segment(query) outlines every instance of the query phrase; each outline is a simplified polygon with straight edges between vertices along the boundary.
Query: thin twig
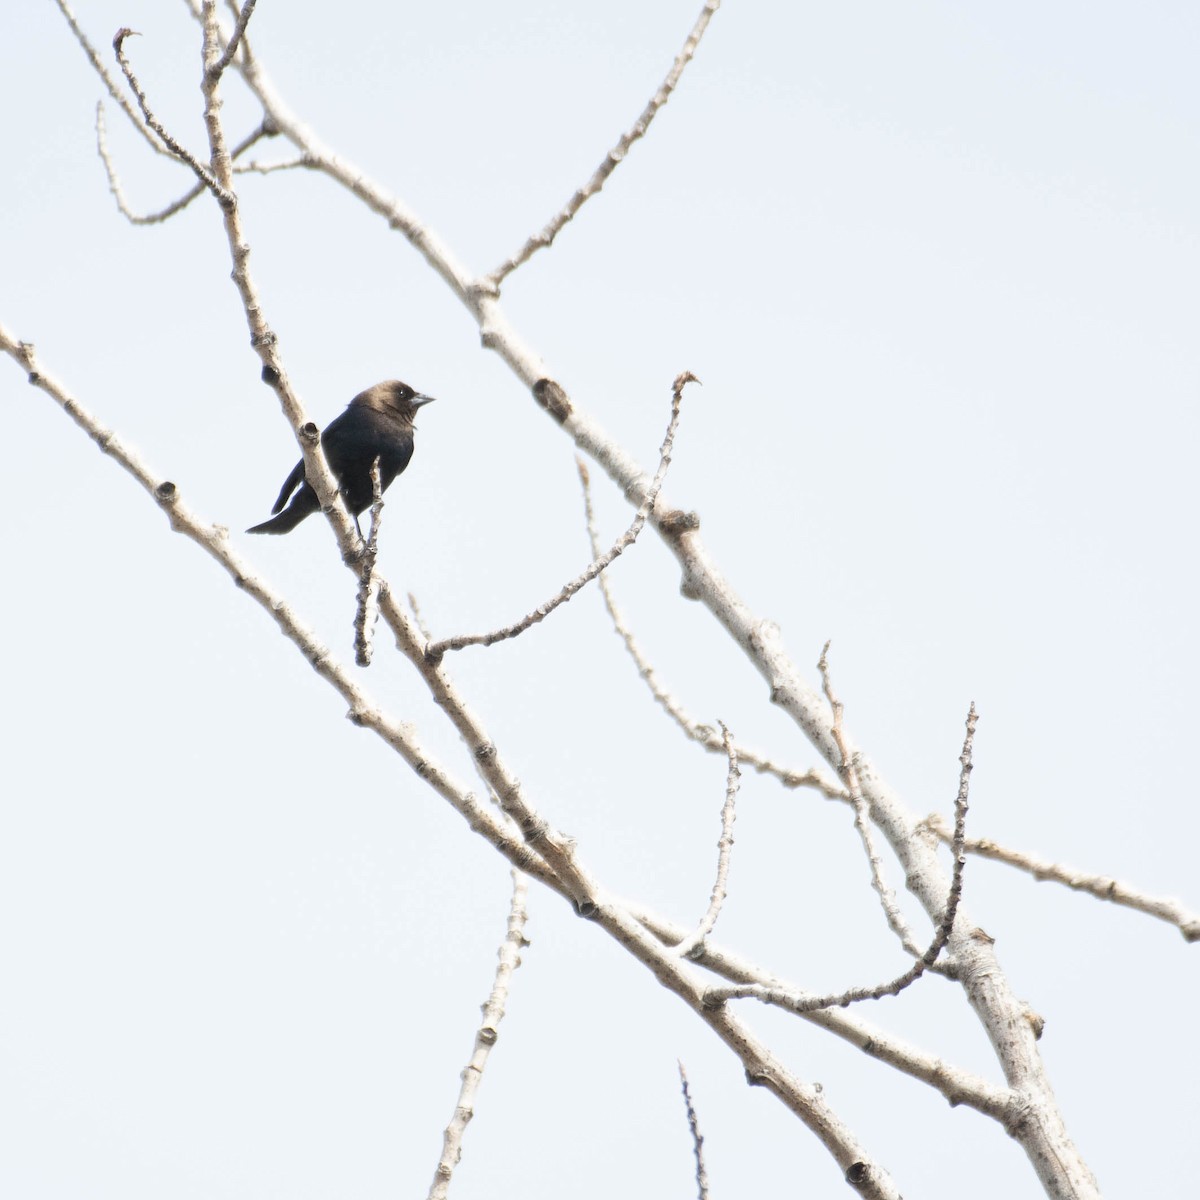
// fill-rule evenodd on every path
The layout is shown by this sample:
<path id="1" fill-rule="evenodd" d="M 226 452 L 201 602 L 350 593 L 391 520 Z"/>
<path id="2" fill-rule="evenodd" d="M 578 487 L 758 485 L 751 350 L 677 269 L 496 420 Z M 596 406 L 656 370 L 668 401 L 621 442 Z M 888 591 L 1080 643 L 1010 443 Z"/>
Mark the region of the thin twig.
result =
<path id="1" fill-rule="evenodd" d="M 407 599 L 415 625 L 424 638 L 427 644 L 432 641 L 431 635 L 422 615 L 416 596 L 411 591 L 407 593 Z"/>
<path id="2" fill-rule="evenodd" d="M 751 998 L 798 1013 L 811 1012 L 819 1008 L 844 1007 L 852 1003 L 897 995 L 913 983 L 932 967 L 948 942 L 952 932 L 961 896 L 965 855 L 963 851 L 965 836 L 965 822 L 969 800 L 969 778 L 973 768 L 973 740 L 978 717 L 972 702 L 966 721 L 966 732 L 960 758 L 960 780 L 955 802 L 955 821 L 952 845 L 954 865 L 946 902 L 934 936 L 928 947 L 904 973 L 885 983 L 871 987 L 855 988 L 827 996 L 814 996 L 783 987 L 754 983 L 712 988 L 706 993 L 705 1002 L 717 1004 L 736 998 Z"/>
<path id="3" fill-rule="evenodd" d="M 844 706 L 833 691 L 828 660 L 830 641 L 826 641 L 817 665 L 822 678 L 823 690 L 832 712 L 832 736 L 840 756 L 839 773 L 850 799 L 854 813 L 854 822 L 868 858 L 873 887 L 878 895 L 889 926 L 897 936 L 908 953 L 917 959 L 921 955 L 913 932 L 900 911 L 895 895 L 883 879 L 883 866 L 874 835 L 868 805 L 861 788 L 856 757 L 851 751 L 843 727 Z"/>
<path id="4" fill-rule="evenodd" d="M 248 22 L 255 8 L 256 0 L 247 0 L 239 12 L 235 5 L 231 6 L 236 15 L 235 25 L 228 38 L 225 49 L 218 59 L 207 67 L 210 77 L 219 78 L 231 63 L 243 39 Z"/>
<path id="5" fill-rule="evenodd" d="M 125 113 L 132 124 L 157 154 L 173 157 L 172 153 L 155 134 L 138 113 L 116 81 L 109 73 L 101 57 L 79 24 L 70 6 L 63 0 L 54 0 L 109 93 Z"/>
<path id="6" fill-rule="evenodd" d="M 1054 862 L 1004 846 L 990 839 L 964 839 L 963 849 L 966 853 L 1006 864 L 1028 873 L 1038 882 L 1054 882 L 1102 901 L 1111 902 L 1162 920 L 1178 928 L 1187 942 L 1200 941 L 1200 915 L 1173 898 L 1150 895 L 1112 877 L 1082 871 L 1068 865 Z M 942 814 L 931 814 L 921 823 L 942 841 L 951 844 L 953 836 Z"/>
<path id="7" fill-rule="evenodd" d="M 379 616 L 379 600 L 381 580 L 377 571 L 378 537 L 382 521 L 383 503 L 380 468 L 380 457 L 376 456 L 370 470 L 373 496 L 370 527 L 363 554 L 363 568 L 358 587 L 355 623 L 355 655 L 357 666 L 369 667 L 373 654 L 373 632 Z"/>
<path id="8" fill-rule="evenodd" d="M 965 856 L 964 847 L 966 838 L 965 825 L 969 802 L 969 782 L 973 768 L 973 742 L 978 716 L 973 700 L 970 705 L 966 721 L 966 732 L 960 758 L 960 778 L 958 792 L 956 796 L 954 829 L 951 846 L 953 860 L 952 875 L 945 911 L 941 920 L 940 945 L 935 938 L 936 951 L 931 946 L 932 958 L 928 951 L 926 957 L 931 963 L 949 940 L 961 898 L 963 873 L 965 866 Z"/>
<path id="9" fill-rule="evenodd" d="M 110 190 L 120 211 L 132 225 L 150 225 L 163 222 L 185 208 L 208 189 L 203 182 L 198 182 L 184 194 L 162 210 L 151 214 L 138 214 L 128 204 L 108 146 L 103 102 L 97 101 L 96 121 L 97 150 L 106 171 Z M 245 137 L 232 152 L 232 158 L 237 158 L 261 139 L 274 133 L 267 119 L 257 129 Z M 255 164 L 245 164 L 234 169 L 247 172 Z"/>
<path id="10" fill-rule="evenodd" d="M 952 1106 L 966 1105 L 1007 1125 L 1024 1109 L 1022 1099 L 1010 1088 L 997 1086 L 905 1040 L 869 1020 L 842 1009 L 822 1008 L 799 1012 L 800 1018 L 829 1032 L 876 1059 L 938 1091 Z M 761 983 L 801 997 L 809 995 L 802 988 L 786 983 L 709 938 L 704 947 L 703 967 L 734 983 Z M 668 947 L 677 945 L 688 930 L 631 900 L 621 903 Z"/>
<path id="11" fill-rule="evenodd" d="M 278 172 L 299 169 L 314 169 L 317 165 L 308 155 L 302 154 L 296 158 L 265 163 L 254 160 L 245 163 L 237 164 L 234 168 L 235 173 L 267 175 Z"/>
<path id="12" fill-rule="evenodd" d="M 708 1179 L 703 1157 L 703 1138 L 699 1129 L 697 1116 L 691 1095 L 689 1084 L 685 1069 L 681 1060 L 677 1060 L 683 1095 L 685 1102 L 689 1128 L 692 1137 L 696 1166 L 697 1200 L 708 1200 L 709 1192 Z"/>
<path id="13" fill-rule="evenodd" d="M 482 1007 L 483 1020 L 477 1031 L 473 1053 L 461 1076 L 461 1087 L 453 1115 L 444 1132 L 443 1149 L 428 1196 L 428 1200 L 445 1200 L 454 1170 L 462 1157 L 462 1144 L 467 1126 L 473 1117 L 475 1099 L 491 1049 L 497 1041 L 499 1025 L 504 1016 L 511 977 L 521 962 L 521 950 L 529 944 L 525 937 L 527 878 L 515 868 L 512 873 L 513 889 L 506 934 L 498 952 L 499 960 L 491 993 Z"/>
<path id="14" fill-rule="evenodd" d="M 188 165 L 205 187 L 209 189 L 223 206 L 232 207 L 235 202 L 233 194 L 219 183 L 210 169 L 201 162 L 169 133 L 149 108 L 146 96 L 131 68 L 122 46 L 129 36 L 137 36 L 130 28 L 121 28 L 114 37 L 113 46 L 117 61 L 136 99 L 145 121 L 177 158 Z"/>
<path id="15" fill-rule="evenodd" d="M 576 191 L 564 208 L 538 233 L 530 238 L 520 250 L 480 281 L 482 287 L 495 294 L 506 277 L 541 249 L 550 246 L 559 232 L 576 214 L 587 200 L 598 192 L 637 140 L 644 136 L 658 112 L 666 103 L 695 52 L 711 18 L 719 6 L 721 0 L 707 0 L 674 63 L 660 86 L 632 127 L 621 137 L 586 183 Z"/>
<path id="16" fill-rule="evenodd" d="M 719 722 L 721 727 L 723 744 L 728 760 L 726 791 L 721 817 L 721 834 L 718 844 L 718 866 L 708 909 L 695 932 L 676 947 L 676 952 L 684 957 L 703 956 L 703 945 L 714 928 L 727 894 L 728 875 L 733 844 L 733 830 L 740 776 L 737 754 L 731 734 L 723 722 Z"/>
<path id="17" fill-rule="evenodd" d="M 714 753 L 725 754 L 723 738 L 717 730 L 693 717 L 661 681 L 617 604 L 608 573 L 603 571 L 598 578 L 598 584 L 615 631 L 619 635 L 653 697 L 687 737 Z M 812 787 L 829 799 L 848 801 L 847 793 L 821 771 L 814 769 L 801 772 L 778 763 L 761 753 L 738 742 L 735 749 L 740 763 L 754 768 L 757 772 L 774 776 L 787 788 Z M 587 465 L 576 455 L 576 463 L 584 499 L 586 525 L 593 556 L 598 557 L 601 552 Z"/>
<path id="18" fill-rule="evenodd" d="M 673 382 L 671 417 L 660 448 L 660 459 L 656 473 L 629 527 L 605 554 L 598 557 L 578 576 L 564 586 L 556 596 L 545 602 L 514 624 L 483 634 L 457 636 L 434 643 L 426 651 L 431 660 L 438 660 L 447 652 L 473 646 L 488 646 L 517 636 L 539 622 L 564 603 L 568 601 L 607 567 L 637 539 L 656 500 L 671 461 L 671 453 L 680 417 L 683 389 L 688 382 L 700 382 L 692 373 L 684 371 Z"/>

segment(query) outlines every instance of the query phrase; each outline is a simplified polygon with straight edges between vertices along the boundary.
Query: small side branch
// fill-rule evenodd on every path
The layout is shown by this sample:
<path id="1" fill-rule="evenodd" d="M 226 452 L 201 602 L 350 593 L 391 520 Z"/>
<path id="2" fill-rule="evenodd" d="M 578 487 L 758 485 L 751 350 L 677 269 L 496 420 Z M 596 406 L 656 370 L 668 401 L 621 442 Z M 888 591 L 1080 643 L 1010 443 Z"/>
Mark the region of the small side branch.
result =
<path id="1" fill-rule="evenodd" d="M 280 172 L 303 169 L 313 170 L 317 165 L 315 160 L 306 154 L 302 154 L 294 158 L 272 162 L 261 162 L 257 160 L 235 165 L 234 170 L 235 174 L 252 174 L 267 175 Z"/>
<path id="2" fill-rule="evenodd" d="M 687 383 L 700 381 L 690 372 L 684 372 L 676 378 L 673 385 L 671 417 L 660 449 L 660 459 L 657 471 L 631 524 L 606 553 L 593 561 L 580 575 L 564 586 L 556 596 L 541 605 L 514 624 L 483 634 L 457 636 L 434 643 L 425 652 L 432 661 L 439 661 L 447 651 L 456 651 L 471 646 L 488 646 L 517 636 L 541 621 L 557 608 L 568 601 L 635 542 L 653 508 L 671 460 L 671 454 L 681 412 L 682 392 Z"/>
<path id="3" fill-rule="evenodd" d="M 691 60 L 710 21 L 721 0 L 707 0 L 701 12 L 666 77 L 635 123 L 619 140 L 585 184 L 577 190 L 561 211 L 538 233 L 530 238 L 519 251 L 499 266 L 481 281 L 482 287 L 493 294 L 498 293 L 501 284 L 508 275 L 527 261 L 539 250 L 550 246 L 559 232 L 576 214 L 588 199 L 600 191 L 610 175 L 623 160 L 634 143 L 645 135 L 658 112 L 665 104 L 674 90 L 685 68 Z"/>
<path id="4" fill-rule="evenodd" d="M 1057 863 L 1004 846 L 990 839 L 972 838 L 963 840 L 963 852 L 1015 867 L 1030 874 L 1039 882 L 1051 881 L 1101 900 L 1127 907 L 1174 925 L 1188 942 L 1200 942 L 1200 914 L 1188 908 L 1176 899 L 1150 895 L 1112 877 L 1081 871 L 1065 864 Z M 921 824 L 943 842 L 952 843 L 953 836 L 942 814 L 931 814 Z"/>
<path id="5" fill-rule="evenodd" d="M 721 722 L 723 744 L 728 760 L 728 769 L 725 800 L 722 811 L 722 830 L 718 845 L 718 867 L 708 909 L 696 931 L 676 947 L 676 952 L 684 957 L 703 956 L 704 943 L 713 930 L 727 894 L 727 884 L 733 841 L 733 828 L 740 777 L 736 750 L 729 729 Z"/>
<path id="6" fill-rule="evenodd" d="M 98 101 L 96 116 L 97 151 L 106 171 L 110 191 L 120 211 L 132 225 L 150 225 L 164 222 L 186 207 L 208 189 L 203 181 L 198 182 L 185 193 L 163 209 L 151 214 L 138 214 L 128 204 L 107 143 L 107 133 L 103 103 Z M 267 119 L 258 128 L 242 140 L 233 150 L 232 157 L 236 160 L 262 138 L 272 136 L 277 132 Z M 234 170 L 249 171 L 256 168 L 256 164 L 249 163 Z"/>
<path id="7" fill-rule="evenodd" d="M 821 675 L 824 694 L 832 712 L 832 736 L 840 756 L 838 770 L 853 807 L 855 827 L 862 841 L 869 862 L 873 888 L 877 892 L 889 926 L 900 940 L 905 949 L 915 958 L 919 958 L 921 954 L 912 931 L 901 913 L 894 893 L 884 880 L 882 862 L 874 835 L 868 805 L 863 795 L 858 772 L 856 757 L 850 750 L 843 726 L 844 706 L 833 690 L 828 660 L 830 644 L 827 640 L 817 665 Z"/>
<path id="8" fill-rule="evenodd" d="M 691 1095 L 687 1075 L 682 1061 L 678 1061 L 678 1068 L 687 1115 L 689 1128 L 692 1137 L 696 1166 L 697 1200 L 708 1200 L 709 1194 L 708 1179 L 703 1157 L 703 1138 L 699 1129 L 697 1116 Z"/>
<path id="9" fill-rule="evenodd" d="M 431 642 L 432 638 L 428 627 L 422 615 L 418 601 L 414 593 L 410 592 L 406 596 L 415 626 L 427 644 Z"/>
<path id="10" fill-rule="evenodd" d="M 256 0 L 247 0 L 239 12 L 235 5 L 231 6 L 236 14 L 235 24 L 223 52 L 207 69 L 210 79 L 218 79 L 230 65 L 243 39 L 247 25 L 255 7 Z"/>
<path id="11" fill-rule="evenodd" d="M 498 952 L 499 961 L 491 993 L 482 1007 L 483 1020 L 476 1034 L 474 1051 L 461 1076 L 462 1083 L 452 1119 L 444 1131 L 443 1149 L 428 1196 L 428 1200 L 445 1200 L 454 1170 L 462 1156 L 462 1144 L 466 1129 L 474 1114 L 474 1102 L 491 1049 L 498 1039 L 498 1027 L 504 1015 L 511 977 L 521 962 L 520 952 L 528 943 L 525 938 L 527 877 L 514 868 L 512 872 L 513 890 L 506 935 Z"/>
<path id="12" fill-rule="evenodd" d="M 233 207 L 235 203 L 234 195 L 221 185 L 210 170 L 169 133 L 150 109 L 145 93 L 133 72 L 123 49 L 125 40 L 130 36 L 135 36 L 134 31 L 128 28 L 121 28 L 113 38 L 113 46 L 117 61 L 134 96 L 147 125 L 154 131 L 175 157 L 188 165 L 205 187 L 213 193 L 223 207 Z"/>
<path id="13" fill-rule="evenodd" d="M 101 57 L 79 24 L 71 7 L 63 0 L 55 0 L 80 45 L 111 96 L 124 112 L 132 124 L 157 154 L 170 156 L 171 152 L 154 133 L 141 117 L 105 66 Z"/>
<path id="14" fill-rule="evenodd" d="M 354 643 L 356 664 L 361 667 L 369 667 L 373 654 L 373 632 L 379 616 L 379 600 L 381 580 L 376 570 L 378 547 L 378 536 L 382 520 L 383 503 L 380 470 L 380 459 L 377 455 L 370 470 L 373 497 L 370 527 L 363 554 L 363 568 L 358 585 Z"/>
<path id="15" fill-rule="evenodd" d="M 856 1015 L 838 1008 L 816 1008 L 800 1013 L 802 1019 L 837 1036 L 869 1056 L 938 1091 L 953 1106 L 966 1105 L 1011 1127 L 1018 1120 L 1024 1106 L 1020 1097 L 1010 1088 L 998 1087 Z M 802 999 L 809 994 L 799 987 L 783 981 L 710 939 L 706 944 L 703 967 L 737 984 L 761 983 Z M 665 946 L 672 947 L 688 932 L 678 924 L 636 904 L 625 905 Z"/>
<path id="16" fill-rule="evenodd" d="M 853 988 L 837 994 L 817 996 L 767 984 L 753 983 L 707 989 L 705 1004 L 719 1005 L 730 999 L 750 998 L 800 1014 L 899 994 L 932 967 L 948 942 L 953 929 L 961 896 L 964 864 L 965 822 L 969 799 L 969 777 L 973 767 L 973 741 L 978 715 L 972 702 L 966 722 L 966 732 L 960 759 L 960 781 L 955 803 L 955 822 L 952 843 L 954 866 L 945 906 L 935 934 L 929 945 L 908 970 L 890 981 L 873 987 Z"/>
<path id="17" fill-rule="evenodd" d="M 598 584 L 615 631 L 622 640 L 641 677 L 658 703 L 688 738 L 714 753 L 725 753 L 723 739 L 717 730 L 695 718 L 660 680 L 658 673 L 635 636 L 617 603 L 607 572 L 598 576 Z M 829 799 L 848 801 L 846 791 L 819 770 L 811 769 L 802 772 L 783 765 L 739 742 L 734 746 L 739 761 L 760 773 L 775 776 L 786 788 L 813 787 Z M 592 498 L 588 468 L 582 458 L 575 456 L 584 499 L 586 525 L 593 557 L 599 558 L 601 551 Z"/>

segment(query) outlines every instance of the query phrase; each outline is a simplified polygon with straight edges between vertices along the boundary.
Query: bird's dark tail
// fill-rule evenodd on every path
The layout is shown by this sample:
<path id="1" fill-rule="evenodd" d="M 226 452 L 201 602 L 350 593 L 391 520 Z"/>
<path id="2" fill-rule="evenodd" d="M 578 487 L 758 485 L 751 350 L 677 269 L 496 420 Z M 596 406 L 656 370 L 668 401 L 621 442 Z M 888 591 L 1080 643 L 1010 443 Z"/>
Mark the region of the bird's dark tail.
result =
<path id="1" fill-rule="evenodd" d="M 285 534 L 291 531 L 302 521 L 320 508 L 320 504 L 315 492 L 306 482 L 292 499 L 286 509 L 266 521 L 247 529 L 247 533 L 270 534 Z"/>

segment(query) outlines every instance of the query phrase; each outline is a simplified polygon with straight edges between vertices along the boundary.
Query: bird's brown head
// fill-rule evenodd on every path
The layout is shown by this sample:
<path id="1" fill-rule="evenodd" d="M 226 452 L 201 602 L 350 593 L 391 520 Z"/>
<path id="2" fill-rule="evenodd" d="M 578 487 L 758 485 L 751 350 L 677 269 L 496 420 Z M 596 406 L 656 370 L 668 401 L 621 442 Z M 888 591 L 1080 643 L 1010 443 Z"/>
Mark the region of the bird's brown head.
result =
<path id="1" fill-rule="evenodd" d="M 388 380 L 379 383 L 360 393 L 351 401 L 351 405 L 368 407 L 408 424 L 412 424 L 417 410 L 425 404 L 432 402 L 434 398 L 417 392 L 408 385 L 397 380 Z"/>

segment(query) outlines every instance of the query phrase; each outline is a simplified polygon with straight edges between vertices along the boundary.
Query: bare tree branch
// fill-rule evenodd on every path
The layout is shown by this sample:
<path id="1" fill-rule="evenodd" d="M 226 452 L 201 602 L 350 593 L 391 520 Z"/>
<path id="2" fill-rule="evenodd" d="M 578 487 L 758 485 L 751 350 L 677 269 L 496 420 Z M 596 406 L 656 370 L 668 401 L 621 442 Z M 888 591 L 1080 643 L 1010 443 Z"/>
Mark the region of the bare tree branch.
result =
<path id="1" fill-rule="evenodd" d="M 124 27 L 114 35 L 113 46 L 117 61 L 136 99 L 146 123 L 159 137 L 175 157 L 189 166 L 206 188 L 210 190 L 223 205 L 231 206 L 234 202 L 232 194 L 228 189 L 222 187 L 211 171 L 167 131 L 150 109 L 145 93 L 133 72 L 124 51 L 124 41 L 131 36 L 137 36 L 133 30 Z"/>
<path id="2" fill-rule="evenodd" d="M 483 634 L 457 636 L 434 643 L 426 651 L 433 659 L 440 659 L 446 651 L 460 650 L 470 646 L 488 646 L 517 636 L 542 620 L 560 606 L 568 601 L 607 567 L 637 539 L 654 505 L 671 460 L 671 453 L 680 416 L 683 388 L 690 382 L 699 382 L 691 372 L 682 372 L 673 383 L 671 416 L 660 450 L 660 459 L 657 470 L 631 524 L 606 553 L 598 557 L 578 576 L 564 586 L 556 596 L 540 605 L 517 623 Z"/>
<path id="3" fill-rule="evenodd" d="M 491 993 L 482 1007 L 483 1021 L 477 1030 L 473 1053 L 461 1076 L 461 1088 L 452 1118 L 444 1131 L 443 1149 L 428 1195 L 428 1200 L 445 1200 L 455 1167 L 461 1159 L 463 1140 L 467 1126 L 473 1117 L 475 1100 L 490 1053 L 498 1038 L 499 1025 L 505 1014 L 508 992 L 512 976 L 521 963 L 521 950 L 529 944 L 525 938 L 527 879 L 518 870 L 512 869 L 513 889 L 506 935 L 498 951 L 498 963 Z"/>
<path id="4" fill-rule="evenodd" d="M 597 579 L 605 605 L 615 629 L 655 700 L 689 738 L 715 753 L 725 753 L 723 736 L 711 726 L 704 724 L 688 713 L 681 703 L 660 681 L 658 673 L 637 640 L 616 601 L 608 572 L 602 572 Z M 739 742 L 734 745 L 739 762 L 750 766 L 760 773 L 773 775 L 787 788 L 813 787 L 827 798 L 848 801 L 849 797 L 843 789 L 818 770 L 812 769 L 802 772 L 782 765 Z M 575 456 L 584 498 L 586 524 L 593 556 L 598 558 L 601 552 L 593 505 L 588 468 L 582 458 Z"/>
<path id="5" fill-rule="evenodd" d="M 527 261 L 539 250 L 550 246 L 559 232 L 573 218 L 588 199 L 599 192 L 608 178 L 623 160 L 634 143 L 646 134 L 652 121 L 674 90 L 685 68 L 691 60 L 710 21 L 720 4 L 720 0 L 707 0 L 670 71 L 635 123 L 619 140 L 585 184 L 577 190 L 561 211 L 537 234 L 528 239 L 522 249 L 495 269 L 481 281 L 481 286 L 494 294 L 498 294 L 500 286 L 507 276 Z"/>
<path id="6" fill-rule="evenodd" d="M 830 642 L 826 641 L 817 665 L 823 681 L 823 689 L 832 713 L 832 735 L 840 757 L 838 770 L 854 811 L 854 823 L 862 841 L 868 859 L 873 887 L 879 898 L 889 926 L 897 936 L 908 953 L 918 959 L 921 953 L 916 944 L 915 935 L 900 911 L 895 894 L 883 879 L 883 866 L 874 835 L 868 805 L 862 793 L 856 757 L 851 751 L 843 727 L 844 706 L 833 691 L 828 660 Z"/>
<path id="7" fill-rule="evenodd" d="M 255 7 L 256 0 L 247 0 L 241 9 L 237 10 L 236 5 L 231 5 L 236 15 L 234 27 L 226 42 L 224 50 L 216 60 L 208 64 L 207 73 L 214 81 L 220 78 L 233 60 L 243 39 L 247 25 Z"/>
<path id="8" fill-rule="evenodd" d="M 237 164 L 234 169 L 235 173 L 267 175 L 280 172 L 302 169 L 313 169 L 316 165 L 303 154 L 295 158 L 265 163 L 256 160 Z"/>
<path id="9" fill-rule="evenodd" d="M 131 103 L 125 93 L 109 73 L 97 51 L 79 24 L 70 6 L 63 0 L 54 0 L 80 45 L 111 96 L 155 153 L 170 157 L 175 157 L 146 123 Z"/>
<path id="10" fill-rule="evenodd" d="M 944 910 L 932 941 L 906 972 L 885 983 L 869 987 L 853 988 L 830 996 L 816 996 L 770 985 L 755 983 L 710 989 L 706 996 L 707 1003 L 718 1004 L 737 998 L 752 998 L 799 1013 L 827 1007 L 844 1007 L 852 1003 L 898 995 L 931 968 L 947 944 L 952 933 L 962 891 L 962 877 L 965 861 L 963 849 L 969 794 L 969 777 L 973 767 L 973 739 L 978 717 L 973 702 L 966 721 L 966 733 L 960 760 L 960 782 L 955 804 L 955 831 L 952 843 L 954 862 L 952 878 Z"/>
<path id="11" fill-rule="evenodd" d="M 722 830 L 718 845 L 718 866 L 708 909 L 695 932 L 676 947 L 676 953 L 688 958 L 699 952 L 714 928 L 727 894 L 728 875 L 733 842 L 733 828 L 740 775 L 736 750 L 729 729 L 721 722 L 721 726 L 724 748 L 728 758 L 728 770 L 725 800 L 722 810 Z"/>
<path id="12" fill-rule="evenodd" d="M 696 1166 L 697 1200 L 708 1200 L 709 1192 L 708 1179 L 703 1157 L 703 1137 L 700 1133 L 697 1116 L 691 1095 L 687 1075 L 681 1059 L 678 1067 L 690 1132 L 692 1137 Z"/>
<path id="13" fill-rule="evenodd" d="M 380 578 L 377 572 L 378 536 L 382 521 L 383 504 L 379 458 L 377 455 L 370 470 L 373 497 L 370 528 L 363 556 L 363 566 L 358 589 L 355 623 L 355 656 L 357 665 L 365 667 L 370 665 L 373 654 L 373 631 L 379 615 Z"/>
<path id="14" fill-rule="evenodd" d="M 904 1040 L 877 1025 L 844 1009 L 803 1007 L 797 1014 L 803 1020 L 822 1028 L 882 1062 L 939 1091 L 952 1106 L 965 1105 L 999 1121 L 1008 1128 L 1023 1109 L 1020 1099 L 1008 1088 L 994 1086 L 977 1075 L 969 1073 Z M 757 983 L 805 999 L 811 994 L 766 972 L 710 938 L 703 946 L 703 957 L 694 959 L 716 975 L 737 983 Z M 686 928 L 632 902 L 624 901 L 624 905 L 665 944 L 674 945 L 686 935 Z"/>
<path id="15" fill-rule="evenodd" d="M 207 190 L 206 183 L 199 182 L 168 206 L 152 214 L 139 214 L 129 206 L 107 144 L 107 132 L 102 102 L 97 102 L 96 123 L 97 150 L 105 169 L 110 190 L 122 215 L 133 225 L 149 225 L 161 223 L 183 210 L 195 199 Z M 245 137 L 231 153 L 235 160 L 263 137 L 274 136 L 269 123 L 265 121 L 254 131 Z M 246 164 L 235 169 L 245 171 L 254 169 L 255 164 Z"/>
<path id="16" fill-rule="evenodd" d="M 990 839 L 972 838 L 963 841 L 964 852 L 1003 863 L 1029 873 L 1039 882 L 1055 882 L 1098 899 L 1133 909 L 1164 921 L 1177 927 L 1187 942 L 1200 941 L 1200 916 L 1175 899 L 1151 895 L 1111 877 L 1086 872 L 1027 853 L 1006 847 Z M 951 843 L 954 838 L 942 815 L 934 813 L 924 819 L 922 827 L 929 830 L 942 842 Z"/>
<path id="17" fill-rule="evenodd" d="M 416 596 L 411 591 L 407 595 L 407 601 L 412 614 L 413 620 L 416 627 L 426 642 L 430 642 L 432 638 L 427 626 L 422 616 Z"/>

